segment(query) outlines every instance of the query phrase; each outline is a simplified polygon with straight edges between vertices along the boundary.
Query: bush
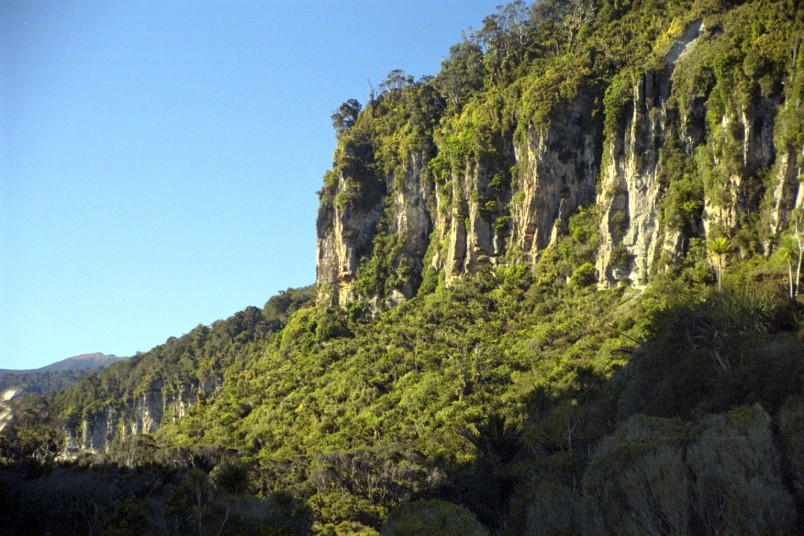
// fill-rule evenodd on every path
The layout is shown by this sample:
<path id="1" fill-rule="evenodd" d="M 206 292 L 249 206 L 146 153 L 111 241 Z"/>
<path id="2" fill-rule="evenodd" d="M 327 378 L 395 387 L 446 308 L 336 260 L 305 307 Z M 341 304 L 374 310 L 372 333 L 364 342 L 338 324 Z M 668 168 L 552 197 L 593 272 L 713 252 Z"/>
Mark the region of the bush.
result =
<path id="1" fill-rule="evenodd" d="M 726 415 L 713 415 L 704 420 L 706 428 L 695 443 L 688 448 L 686 458 L 694 477 L 693 507 L 708 534 L 788 534 L 794 525 L 796 515 L 793 499 L 782 483 L 779 455 L 774 446 L 769 417 L 759 405 L 737 409 Z"/>
<path id="2" fill-rule="evenodd" d="M 386 519 L 381 531 L 381 536 L 418 536 L 424 534 L 436 534 L 442 536 L 483 536 L 489 534 L 469 510 L 461 506 L 440 500 L 424 500 L 410 503 L 405 503 L 396 508 Z"/>
<path id="3" fill-rule="evenodd" d="M 689 522 L 690 508 L 689 477 L 678 444 L 685 437 L 684 426 L 674 420 L 635 416 L 620 426 L 616 434 L 603 439 L 590 463 L 583 480 L 584 504 L 589 533 L 604 533 L 613 531 L 619 534 L 686 534 Z"/>
<path id="4" fill-rule="evenodd" d="M 595 283 L 596 279 L 596 274 L 595 267 L 589 262 L 585 262 L 574 271 L 571 277 L 572 284 L 578 287 L 587 287 Z"/>
<path id="5" fill-rule="evenodd" d="M 315 331 L 316 336 L 319 341 L 324 341 L 340 337 L 345 337 L 351 335 L 348 325 L 347 314 L 345 310 L 340 309 L 336 310 L 328 310 L 321 313 L 316 324 Z"/>
<path id="6" fill-rule="evenodd" d="M 786 465 L 789 469 L 792 485 L 799 501 L 804 501 L 804 451 L 801 447 L 804 443 L 804 397 L 800 395 L 790 397 L 779 411 L 777 415 L 777 422 L 785 451 Z"/>

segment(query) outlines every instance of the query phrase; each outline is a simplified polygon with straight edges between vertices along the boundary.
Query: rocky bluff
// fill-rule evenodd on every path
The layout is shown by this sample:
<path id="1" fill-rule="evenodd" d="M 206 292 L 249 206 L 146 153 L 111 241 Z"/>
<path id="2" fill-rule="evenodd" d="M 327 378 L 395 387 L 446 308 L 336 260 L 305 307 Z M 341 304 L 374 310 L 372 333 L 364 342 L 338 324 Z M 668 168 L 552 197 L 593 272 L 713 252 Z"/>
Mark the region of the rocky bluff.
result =
<path id="1" fill-rule="evenodd" d="M 598 248 L 593 268 L 599 287 L 626 284 L 641 288 L 657 273 L 702 250 L 709 239 L 723 235 L 733 242 L 736 254 L 768 253 L 804 199 L 800 178 L 804 149 L 800 138 L 802 66 L 800 41 L 787 37 L 774 62 L 768 53 L 745 46 L 751 14 L 738 11 L 708 27 L 706 17 L 667 20 L 653 29 L 652 48 L 630 57 L 611 57 L 610 43 L 580 45 L 549 60 L 522 55 L 514 68 L 488 69 L 489 56 L 516 58 L 517 50 L 500 36 L 455 45 L 438 76 L 415 82 L 395 71 L 348 128 L 340 132 L 333 168 L 325 177 L 317 223 L 317 282 L 319 303 L 334 307 L 364 302 L 376 310 L 489 265 L 536 262 L 567 228 L 568 219 L 581 208 L 595 211 Z M 760 25 L 754 20 L 754 39 Z"/>

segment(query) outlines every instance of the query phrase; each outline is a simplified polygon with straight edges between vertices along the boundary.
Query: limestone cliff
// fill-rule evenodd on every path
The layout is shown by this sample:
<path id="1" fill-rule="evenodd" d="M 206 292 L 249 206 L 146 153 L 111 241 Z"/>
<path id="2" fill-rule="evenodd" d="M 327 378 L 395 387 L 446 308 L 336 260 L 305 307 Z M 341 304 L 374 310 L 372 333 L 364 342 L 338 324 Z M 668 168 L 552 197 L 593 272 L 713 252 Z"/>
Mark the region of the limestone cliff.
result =
<path id="1" fill-rule="evenodd" d="M 510 34 L 521 19 L 484 27 L 481 35 L 453 48 L 439 75 L 415 81 L 396 70 L 361 112 L 340 125 L 332 169 L 325 174 L 317 220 L 317 302 L 325 307 L 350 307 L 349 318 L 390 307 L 488 267 L 508 265 L 535 266 L 542 284 L 574 284 L 574 269 L 584 267 L 584 285 L 645 287 L 658 272 L 686 265 L 702 266 L 706 279 L 706 241 L 714 237 L 729 237 L 735 256 L 769 255 L 802 208 L 804 62 L 801 18 L 791 22 L 783 2 L 678 2 L 672 10 L 641 3 L 543 2 L 532 13 L 527 32 Z M 150 433 L 185 416 L 202 397 L 212 396 L 222 384 L 224 371 L 251 358 L 281 325 L 267 321 L 261 310 L 250 308 L 208 328 L 203 326 L 123 365 L 81 382 L 65 398 L 67 456 L 82 450 L 102 453 L 131 434 Z M 491 22 L 506 22 L 519 4 L 501 12 Z M 562 267 L 539 263 L 562 257 Z M 583 257 L 566 254 L 566 248 L 583 250 Z"/>
<path id="2" fill-rule="evenodd" d="M 347 303 L 352 282 L 355 278 L 359 261 L 364 255 L 375 233 L 375 228 L 382 213 L 384 196 L 388 193 L 383 177 L 377 177 L 374 168 L 374 148 L 369 137 L 365 135 L 355 135 L 343 144 L 336 158 L 336 167 L 327 176 L 324 188 L 320 193 L 321 205 L 317 222 L 317 281 L 320 301 L 335 305 Z"/>
<path id="3" fill-rule="evenodd" d="M 568 219 L 581 206 L 596 205 L 600 246 L 594 263 L 599 287 L 626 284 L 642 289 L 657 271 L 674 266 L 688 256 L 692 243 L 723 234 L 733 240 L 739 254 L 768 253 L 794 211 L 802 206 L 801 169 L 804 153 L 800 133 L 801 41 L 791 41 L 787 53 L 776 64 L 757 67 L 758 58 L 734 49 L 735 36 L 755 14 L 747 7 L 708 28 L 702 18 L 669 21 L 647 59 L 604 75 L 593 54 L 577 57 L 578 62 L 481 91 L 461 110 L 442 105 L 420 152 L 410 151 L 403 142 L 411 113 L 381 118 L 381 106 L 363 112 L 363 135 L 372 136 L 369 125 L 383 120 L 396 134 L 374 135 L 364 177 L 354 165 L 337 164 L 319 210 L 317 280 L 320 303 L 343 306 L 360 300 L 390 304 L 414 296 L 425 279 L 429 288 L 477 271 L 479 266 L 506 263 L 532 263 L 565 232 Z M 382 184 L 360 203 L 353 184 Z M 396 91 L 420 91 L 429 84 L 438 89 L 439 78 Z M 351 136 L 339 143 L 339 154 L 351 151 Z M 346 192 L 352 195 L 347 205 L 336 203 Z M 753 39 L 763 42 L 756 28 L 762 28 L 756 21 Z"/>
<path id="4" fill-rule="evenodd" d="M 66 418 L 64 428 L 65 441 L 62 457 L 68 459 L 83 451 L 98 453 L 106 452 L 115 444 L 135 434 L 150 434 L 187 416 L 196 404 L 215 395 L 224 383 L 224 370 L 236 360 L 242 360 L 255 342 L 263 342 L 282 326 L 278 321 L 272 322 L 259 308 L 249 307 L 225 320 L 218 321 L 209 326 L 200 325 L 182 337 L 171 337 L 164 344 L 115 364 L 96 374 L 91 374 L 78 382 L 70 389 L 58 395 L 60 406 Z"/>
<path id="5" fill-rule="evenodd" d="M 96 410 L 88 410 L 80 417 L 72 417 L 65 426 L 65 443 L 61 458 L 70 459 L 80 452 L 105 453 L 115 444 L 135 434 L 149 434 L 157 431 L 165 424 L 175 423 L 189 412 L 190 408 L 202 398 L 208 398 L 222 386 L 222 379 L 219 375 L 204 381 L 194 381 L 174 387 L 166 386 L 162 380 L 153 381 L 141 393 L 126 401 L 110 404 Z"/>
<path id="6" fill-rule="evenodd" d="M 600 164 L 602 133 L 602 124 L 595 116 L 599 113 L 595 101 L 595 89 L 587 88 L 559 110 L 555 110 L 549 127 L 537 130 L 530 126 L 524 143 L 517 146 L 516 157 L 522 171 L 514 181 L 514 191 L 519 193 L 521 201 L 513 204 L 511 212 L 512 226 L 512 244 L 516 252 L 522 252 L 528 260 L 538 258 L 538 253 L 554 241 L 571 214 L 579 207 L 592 203 L 595 195 L 595 186 Z"/>
<path id="7" fill-rule="evenodd" d="M 580 94 L 552 114 L 549 127 L 528 128 L 522 139 L 516 139 L 513 132 L 492 134 L 493 158 L 486 147 L 439 176 L 430 154 L 438 153 L 437 144 L 407 154 L 397 169 L 383 179 L 384 196 L 360 204 L 353 198 L 344 203 L 345 192 L 355 192 L 357 184 L 376 182 L 376 177 L 354 177 L 338 167 L 328 175 L 318 216 L 317 277 L 320 303 L 343 306 L 362 298 L 396 303 L 417 293 L 425 268 L 435 270 L 446 283 L 467 273 L 474 273 L 478 266 L 499 263 L 511 258 L 535 260 L 540 250 L 548 246 L 577 207 L 594 202 L 595 183 L 600 163 L 601 125 L 594 92 Z M 361 262 L 369 263 L 380 254 L 390 252 L 377 250 L 390 250 L 393 282 L 382 295 L 353 292 Z M 378 248 L 378 237 L 386 241 L 389 235 L 393 237 L 393 248 Z M 341 151 L 352 151 L 348 140 Z"/>
<path id="8" fill-rule="evenodd" d="M 694 119 L 703 115 L 699 110 L 686 110 L 688 131 L 681 131 L 675 123 L 674 111 L 667 106 L 673 90 L 672 77 L 676 62 L 695 44 L 701 29 L 701 21 L 694 21 L 674 44 L 662 68 L 640 74 L 631 88 L 631 97 L 620 110 L 608 110 L 614 117 L 617 127 L 608 133 L 606 141 L 606 163 L 600 177 L 601 187 L 596 201 L 602 212 L 600 227 L 601 245 L 596 266 L 601 287 L 622 281 L 641 287 L 648 282 L 650 272 L 664 251 L 672 258 L 681 254 L 682 236 L 678 229 L 669 228 L 662 219 L 661 201 L 667 186 L 661 178 L 662 152 L 668 137 L 680 137 L 685 140 L 683 150 L 689 156 L 702 141 L 702 129 L 698 128 Z M 693 234 L 699 232 L 696 226 L 691 230 Z"/>

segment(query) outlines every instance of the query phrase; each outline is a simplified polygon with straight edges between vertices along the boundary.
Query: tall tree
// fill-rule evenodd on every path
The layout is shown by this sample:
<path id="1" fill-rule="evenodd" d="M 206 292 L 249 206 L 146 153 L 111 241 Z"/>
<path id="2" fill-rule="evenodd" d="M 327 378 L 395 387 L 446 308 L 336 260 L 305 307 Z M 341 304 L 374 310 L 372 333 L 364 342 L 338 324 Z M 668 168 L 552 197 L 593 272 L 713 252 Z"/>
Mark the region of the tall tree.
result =
<path id="1" fill-rule="evenodd" d="M 414 79 L 412 75 L 407 74 L 404 70 L 396 69 L 390 71 L 385 80 L 380 85 L 381 92 L 387 92 L 408 87 L 414 83 Z"/>
<path id="2" fill-rule="evenodd" d="M 332 123 L 337 135 L 339 136 L 348 131 L 354 126 L 361 110 L 361 103 L 355 99 L 349 99 L 342 104 L 331 114 Z"/>
<path id="3" fill-rule="evenodd" d="M 497 13 L 490 15 L 483 20 L 483 26 L 477 34 L 478 41 L 484 49 L 492 63 L 490 67 L 494 71 L 502 70 L 510 63 L 518 64 L 523 59 L 528 40 L 529 20 L 529 8 L 523 0 L 517 0 L 504 6 L 497 6 Z"/>
<path id="4" fill-rule="evenodd" d="M 800 268 L 801 262 L 801 256 L 800 241 L 795 238 L 792 234 L 786 234 L 781 237 L 779 242 L 778 249 L 779 254 L 784 261 L 786 261 L 788 268 L 789 297 L 794 298 L 798 292 L 798 276 L 794 280 L 793 264 L 796 263 Z"/>
<path id="5" fill-rule="evenodd" d="M 483 53 L 481 48 L 477 41 L 464 35 L 462 43 L 451 46 L 449 57 L 442 62 L 442 68 L 435 81 L 435 85 L 453 109 L 460 109 L 472 93 L 482 88 L 484 76 Z"/>

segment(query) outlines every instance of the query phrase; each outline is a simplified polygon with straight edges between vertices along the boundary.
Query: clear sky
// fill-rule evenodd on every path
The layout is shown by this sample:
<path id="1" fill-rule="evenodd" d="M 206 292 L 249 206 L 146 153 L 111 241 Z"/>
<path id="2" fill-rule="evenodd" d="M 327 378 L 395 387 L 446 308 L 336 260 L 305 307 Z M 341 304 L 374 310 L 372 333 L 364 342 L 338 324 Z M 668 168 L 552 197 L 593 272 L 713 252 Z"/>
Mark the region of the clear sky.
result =
<path id="1" fill-rule="evenodd" d="M 321 178 L 331 164 L 335 140 L 329 114 L 348 98 L 367 101 L 370 80 L 377 86 L 392 69 L 402 69 L 416 77 L 435 74 L 451 45 L 460 41 L 462 31 L 479 27 L 499 2 L 492 0 L 401 0 L 173 1 L 169 0 L 75 1 L 0 0 L 0 368 L 35 368 L 74 355 L 99 351 L 127 357 L 252 305 L 261 306 L 280 290 L 315 282 L 315 217 Z"/>

